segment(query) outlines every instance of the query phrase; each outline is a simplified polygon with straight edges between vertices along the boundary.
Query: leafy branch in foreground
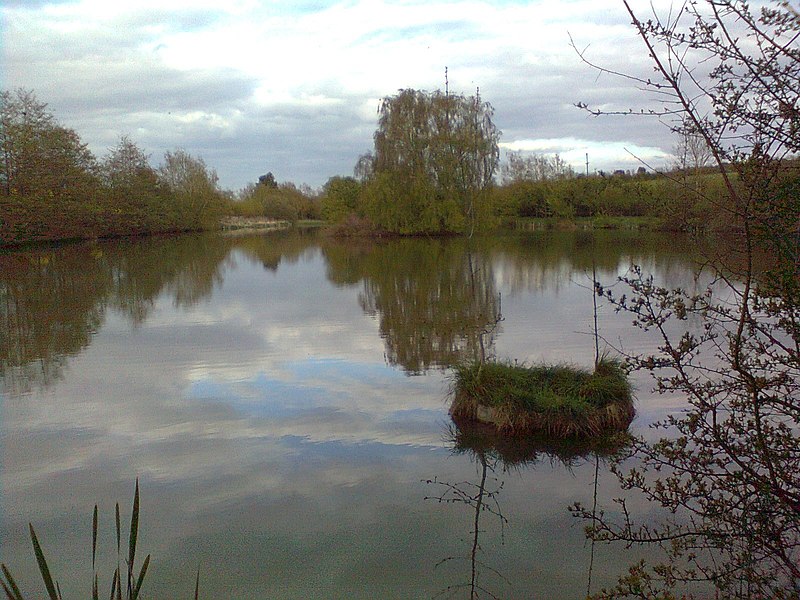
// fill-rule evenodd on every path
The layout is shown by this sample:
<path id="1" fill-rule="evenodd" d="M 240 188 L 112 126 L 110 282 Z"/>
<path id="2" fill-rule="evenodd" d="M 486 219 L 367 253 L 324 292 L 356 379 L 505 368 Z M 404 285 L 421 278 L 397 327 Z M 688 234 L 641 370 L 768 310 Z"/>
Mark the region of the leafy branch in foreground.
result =
<path id="1" fill-rule="evenodd" d="M 110 600 L 122 600 L 123 596 L 128 600 L 136 600 L 139 596 L 150 562 L 150 554 L 146 556 L 138 573 L 134 568 L 137 544 L 140 506 L 139 501 L 139 485 L 137 477 L 129 533 L 127 564 L 127 571 L 123 582 L 121 566 L 121 535 L 120 508 L 117 502 L 115 511 L 116 529 L 117 566 L 114 572 L 111 585 Z M 46 559 L 33 525 L 29 524 L 30 534 L 34 552 L 41 576 L 47 592 L 49 600 L 62 600 L 62 594 L 58 582 L 53 579 Z M 92 600 L 99 600 L 99 580 L 96 568 L 98 521 L 98 508 L 96 504 L 93 511 L 92 534 L 92 569 L 93 573 Z M 1 568 L 0 584 L 8 600 L 25 600 L 8 567 L 2 563 Z M 199 572 L 195 590 L 195 600 L 198 596 Z"/>
<path id="2" fill-rule="evenodd" d="M 629 296 L 604 292 L 607 300 L 618 310 L 632 316 L 634 325 L 658 338 L 656 352 L 628 357 L 629 364 L 652 373 L 658 392 L 686 399 L 686 409 L 654 425 L 662 439 L 637 439 L 613 467 L 623 490 L 664 511 L 660 521 L 636 516 L 624 498 L 618 499 L 615 514 L 591 511 L 577 504 L 572 512 L 588 521 L 587 535 L 594 540 L 661 546 L 665 559 L 652 567 L 640 562 L 614 588 L 601 591 L 596 598 L 691 598 L 691 584 L 703 581 L 715 588 L 716 597 L 748 599 L 800 599 L 800 220 L 800 62 L 800 12 L 795 1 L 763 3 L 757 11 L 741 0 L 690 1 L 668 14 L 642 18 L 622 0 L 653 65 L 653 77 L 635 80 L 659 99 L 661 117 L 675 133 L 699 136 L 706 144 L 727 192 L 713 208 L 726 216 L 736 234 L 728 250 L 709 253 L 704 266 L 713 281 L 698 293 L 664 287 L 637 267 L 621 280 L 629 289 Z"/>
<path id="3" fill-rule="evenodd" d="M 621 523 L 576 506 L 574 512 L 589 521 L 588 532 L 593 539 L 638 544 L 660 544 L 667 552 L 668 562 L 657 567 L 656 573 L 668 589 L 681 582 L 707 580 L 731 598 L 799 598 L 800 592 L 800 445 L 797 440 L 800 422 L 800 364 L 797 307 L 782 315 L 788 308 L 762 286 L 754 287 L 746 298 L 736 297 L 731 288 L 722 300 L 710 289 L 699 295 L 658 287 L 638 269 L 622 280 L 633 290 L 633 298 L 606 296 L 617 309 L 634 315 L 637 327 L 655 332 L 662 342 L 656 355 L 632 357 L 638 368 L 653 371 L 659 392 L 680 394 L 687 398 L 688 412 L 670 416 L 654 426 L 665 434 L 657 443 L 636 439 L 624 458 L 636 461 L 636 466 L 626 471 L 621 460 L 612 467 L 625 490 L 639 490 L 649 502 L 667 509 L 669 517 L 658 525 L 637 524 L 624 499 L 617 500 Z M 694 319 L 702 325 L 676 334 L 676 325 Z"/>

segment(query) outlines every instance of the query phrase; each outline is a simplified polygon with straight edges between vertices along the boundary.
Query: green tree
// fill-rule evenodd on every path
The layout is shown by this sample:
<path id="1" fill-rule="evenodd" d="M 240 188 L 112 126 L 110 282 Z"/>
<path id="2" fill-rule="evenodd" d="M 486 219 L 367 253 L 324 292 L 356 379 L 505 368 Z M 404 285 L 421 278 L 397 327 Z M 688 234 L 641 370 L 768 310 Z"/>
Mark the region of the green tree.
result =
<path id="1" fill-rule="evenodd" d="M 637 326 L 658 336 L 659 346 L 655 354 L 630 356 L 632 367 L 651 370 L 660 392 L 677 394 L 687 399 L 687 410 L 656 425 L 664 434 L 657 442 L 639 439 L 614 467 L 624 488 L 638 492 L 666 513 L 661 524 L 640 523 L 623 499 L 619 520 L 575 507 L 590 523 L 588 532 L 594 539 L 660 545 L 665 550 L 664 561 L 652 568 L 639 562 L 617 586 L 599 595 L 604 598 L 641 597 L 671 598 L 686 592 L 679 586 L 688 581 L 708 580 L 721 598 L 800 599 L 800 222 L 800 179 L 793 156 L 800 152 L 800 14 L 794 2 L 773 2 L 754 13 L 743 0 L 719 0 L 686 4 L 680 12 L 641 18 L 623 1 L 658 75 L 637 81 L 668 101 L 658 117 L 674 120 L 671 127 L 678 132 L 688 124 L 706 143 L 726 195 L 707 199 L 714 211 L 724 213 L 735 234 L 733 250 L 708 254 L 704 265 L 714 273 L 714 284 L 700 294 L 664 288 L 639 268 L 621 280 L 630 287 L 630 295 L 617 295 L 597 287 L 618 309 L 632 313 Z"/>
<path id="2" fill-rule="evenodd" d="M 270 188 L 277 188 L 278 184 L 272 172 L 268 172 L 267 174 L 260 176 L 258 180 L 259 184 Z"/>
<path id="3" fill-rule="evenodd" d="M 96 181 L 96 160 L 75 131 L 59 125 L 44 103 L 39 102 L 34 93 L 20 88 L 13 93 L 6 91 L 0 93 L 0 153 L 2 157 L 0 164 L 0 185 L 5 195 L 15 195 L 31 197 L 62 196 L 77 197 L 94 192 Z"/>
<path id="4" fill-rule="evenodd" d="M 212 226 L 217 223 L 226 200 L 218 186 L 218 178 L 216 172 L 207 166 L 202 158 L 195 158 L 183 150 L 179 150 L 165 152 L 164 161 L 158 170 L 159 180 L 173 195 L 181 216 L 180 221 L 185 228 L 200 229 Z"/>
<path id="5" fill-rule="evenodd" d="M 101 171 L 104 183 L 107 187 L 124 189 L 135 188 L 142 178 L 149 180 L 156 176 L 155 170 L 149 165 L 149 157 L 126 135 L 119 137 L 118 144 L 111 148 L 101 164 Z"/>
<path id="6" fill-rule="evenodd" d="M 320 204 L 313 191 L 306 186 L 299 187 L 289 181 L 279 184 L 271 180 L 265 180 L 263 175 L 257 184 L 251 184 L 241 192 L 240 209 L 250 216 L 261 216 L 281 221 L 288 221 L 293 223 L 301 219 L 320 219 L 321 213 Z"/>
<path id="7" fill-rule="evenodd" d="M 0 244 L 42 239 L 73 238 L 99 234 L 101 203 L 95 158 L 73 130 L 59 125 L 44 103 L 39 102 L 33 92 L 20 89 L 13 92 L 0 92 Z"/>
<path id="8" fill-rule="evenodd" d="M 359 213 L 359 201 L 361 186 L 359 182 L 352 177 L 345 177 L 335 176 L 328 179 L 323 188 L 322 203 L 322 216 L 327 220 L 333 222 L 341 221 L 351 215 Z"/>
<path id="9" fill-rule="evenodd" d="M 575 173 L 572 167 L 557 154 L 550 156 L 542 155 L 535 153 L 524 155 L 520 152 L 508 152 L 507 161 L 502 167 L 503 183 L 513 183 L 527 181 L 535 182 L 554 179 L 575 178 Z"/>
<path id="10" fill-rule="evenodd" d="M 488 216 L 488 194 L 499 159 L 498 141 L 500 134 L 492 122 L 493 108 L 476 96 L 472 97 L 407 89 L 394 96 L 384 98 L 380 106 L 378 128 L 374 136 L 375 150 L 370 169 L 360 169 L 371 174 L 367 192 L 367 214 L 379 225 L 391 231 L 406 234 L 456 231 L 472 233 Z"/>
<path id="11" fill-rule="evenodd" d="M 576 177 L 572 167 L 562 160 L 558 154 L 547 156 L 534 153 L 525 156 L 520 152 L 508 152 L 507 162 L 502 165 L 501 170 L 503 185 L 495 192 L 495 209 L 505 217 L 532 217 L 571 216 L 559 203 L 550 183 L 552 180 L 571 179 Z"/>
<path id="12" fill-rule="evenodd" d="M 149 163 L 149 157 L 127 136 L 121 136 L 116 146 L 111 149 L 100 165 L 100 171 L 109 203 L 107 225 L 114 233 L 140 233 L 151 231 L 167 230 L 180 227 L 177 221 L 177 208 L 160 183 L 158 173 Z"/>

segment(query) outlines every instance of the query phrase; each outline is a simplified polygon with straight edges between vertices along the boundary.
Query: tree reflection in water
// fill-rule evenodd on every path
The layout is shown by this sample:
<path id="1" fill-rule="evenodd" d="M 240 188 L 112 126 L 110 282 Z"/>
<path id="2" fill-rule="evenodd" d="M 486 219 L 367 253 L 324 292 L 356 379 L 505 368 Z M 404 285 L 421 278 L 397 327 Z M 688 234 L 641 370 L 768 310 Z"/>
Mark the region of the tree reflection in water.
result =
<path id="1" fill-rule="evenodd" d="M 595 465 L 594 474 L 594 494 L 596 499 L 600 459 L 618 453 L 628 442 L 628 434 L 616 434 L 591 440 L 556 440 L 545 436 L 519 437 L 500 434 L 493 426 L 455 418 L 448 429 L 445 441 L 451 445 L 454 453 L 469 455 L 477 465 L 478 482 L 465 481 L 457 482 L 440 481 L 437 477 L 426 480 L 436 491 L 423 499 L 450 505 L 467 505 L 474 511 L 470 533 L 470 550 L 468 554 L 442 558 L 436 567 L 452 562 L 463 561 L 469 564 L 468 581 L 447 585 L 435 597 L 454 598 L 467 591 L 469 600 L 507 597 L 508 593 L 491 591 L 490 586 L 508 586 L 512 585 L 499 569 L 491 566 L 484 560 L 486 553 L 480 542 L 480 534 L 485 532 L 480 525 L 482 514 L 487 513 L 496 517 L 501 529 L 501 539 L 509 520 L 502 512 L 500 497 L 504 484 L 502 473 L 532 467 L 540 461 L 548 460 L 551 465 L 558 463 L 571 469 L 593 457 Z M 594 549 L 593 547 L 587 574 L 587 589 L 591 588 Z M 490 577 L 480 577 L 481 571 L 488 572 Z"/>
<path id="2" fill-rule="evenodd" d="M 499 329 L 500 300 L 498 284 L 513 292 L 522 288 L 552 288 L 567 284 L 574 273 L 584 273 L 595 259 L 601 274 L 615 273 L 622 255 L 636 255 L 636 263 L 662 261 L 662 270 L 686 260 L 669 254 L 683 247 L 679 244 L 664 245 L 664 238 L 618 233 L 608 236 L 561 232 L 476 239 L 404 239 L 387 242 L 320 240 L 315 232 L 294 230 L 263 235 L 182 235 L 46 246 L 0 253 L 0 387 L 17 393 L 58 382 L 65 364 L 90 345 L 93 335 L 103 326 L 110 311 L 122 316 L 137 328 L 152 316 L 159 296 L 166 294 L 177 308 L 188 308 L 210 297 L 222 284 L 228 266 L 239 257 L 255 261 L 271 272 L 321 247 L 327 263 L 327 279 L 339 286 L 362 285 L 358 300 L 363 310 L 378 319 L 388 361 L 413 374 L 493 355 Z"/>
<path id="3" fill-rule="evenodd" d="M 388 363 L 401 366 L 408 373 L 419 374 L 434 368 L 445 368 L 464 360 L 478 360 L 493 352 L 500 306 L 491 259 L 486 253 L 473 251 L 467 239 L 402 239 L 384 243 L 369 243 L 358 245 L 327 244 L 324 249 L 328 263 L 328 278 L 338 285 L 351 285 L 360 281 L 363 286 L 358 301 L 365 312 L 379 319 L 380 334 L 385 344 Z"/>
<path id="4" fill-rule="evenodd" d="M 259 262 L 268 270 L 276 270 L 282 261 L 294 261 L 314 243 L 313 237 L 302 232 L 279 232 L 268 235 L 242 237 L 209 234 L 170 236 L 46 246 L 0 254 L 0 389 L 16 395 L 38 387 L 47 387 L 58 381 L 68 360 L 86 349 L 111 312 L 121 315 L 135 328 L 144 324 L 152 315 L 160 296 L 166 295 L 176 308 L 189 308 L 211 296 L 215 289 L 222 286 L 225 272 L 235 260 L 232 252 L 236 250 L 247 259 Z"/>

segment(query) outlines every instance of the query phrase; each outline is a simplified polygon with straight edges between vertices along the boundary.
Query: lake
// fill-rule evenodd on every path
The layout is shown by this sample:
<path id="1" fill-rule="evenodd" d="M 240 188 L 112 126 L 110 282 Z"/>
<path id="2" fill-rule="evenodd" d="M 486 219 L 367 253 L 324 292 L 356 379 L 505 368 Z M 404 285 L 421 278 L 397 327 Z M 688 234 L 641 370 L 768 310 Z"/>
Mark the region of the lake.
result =
<path id="1" fill-rule="evenodd" d="M 603 283 L 611 284 L 635 262 L 666 286 L 695 286 L 693 261 L 676 236 L 622 232 L 521 232 L 479 239 L 406 239 L 380 242 L 332 240 L 311 229 L 243 235 L 204 234 L 43 247 L 0 254 L 0 558 L 32 596 L 44 596 L 27 527 L 32 522 L 66 598 L 88 597 L 91 589 L 91 517 L 94 504 L 100 507 L 100 595 L 108 594 L 116 561 L 114 505 L 120 503 L 124 530 L 130 516 L 135 478 L 142 486 L 138 560 L 153 554 L 143 592 L 146 598 L 191 598 L 198 567 L 202 598 L 467 598 L 472 597 L 567 599 L 585 597 L 588 584 L 596 592 L 640 558 L 639 550 L 586 543 L 582 524 L 567 509 L 576 500 L 591 506 L 595 492 L 605 508 L 620 492 L 602 457 L 537 448 L 513 460 L 464 439 L 448 418 L 449 365 L 485 353 L 505 360 L 593 365 L 591 268 Z M 631 429 L 644 433 L 650 423 L 683 406 L 680 399 L 655 396 L 648 374 L 635 374 L 637 414 Z M 601 301 L 599 307 L 600 335 L 629 351 L 644 351 L 656 344 Z"/>

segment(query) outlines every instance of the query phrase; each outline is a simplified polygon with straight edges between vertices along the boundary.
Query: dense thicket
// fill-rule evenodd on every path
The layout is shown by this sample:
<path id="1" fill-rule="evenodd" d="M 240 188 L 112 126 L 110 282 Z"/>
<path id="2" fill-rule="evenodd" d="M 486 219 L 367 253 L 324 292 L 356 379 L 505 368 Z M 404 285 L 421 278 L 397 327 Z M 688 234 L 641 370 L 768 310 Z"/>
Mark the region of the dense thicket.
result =
<path id="1" fill-rule="evenodd" d="M 705 170 L 695 173 L 680 168 L 665 173 L 626 174 L 579 176 L 537 180 L 519 179 L 496 186 L 492 192 L 492 205 L 496 214 L 504 220 L 523 218 L 551 218 L 568 220 L 587 217 L 650 217 L 655 226 L 666 229 L 699 230 L 728 229 L 732 220 L 712 208 L 726 201 L 727 193 L 723 179 L 717 174 Z"/>
<path id="2" fill-rule="evenodd" d="M 317 220 L 322 218 L 322 208 L 317 193 L 306 186 L 299 187 L 290 182 L 277 183 L 271 172 L 259 178 L 258 184 L 251 184 L 239 192 L 237 201 L 231 204 L 231 212 L 236 215 L 246 217 L 261 217 L 274 220 L 295 223 L 300 220 Z"/>
<path id="3" fill-rule="evenodd" d="M 94 237 L 202 229 L 216 226 L 228 201 L 218 186 L 216 173 L 201 160 L 181 150 L 166 153 L 163 164 L 157 169 L 152 168 L 145 153 L 124 135 L 101 161 L 91 153 L 76 132 L 59 124 L 44 104 L 30 90 L 0 92 L 0 245 L 42 240 Z"/>

